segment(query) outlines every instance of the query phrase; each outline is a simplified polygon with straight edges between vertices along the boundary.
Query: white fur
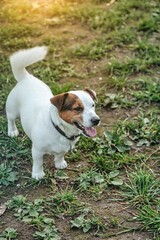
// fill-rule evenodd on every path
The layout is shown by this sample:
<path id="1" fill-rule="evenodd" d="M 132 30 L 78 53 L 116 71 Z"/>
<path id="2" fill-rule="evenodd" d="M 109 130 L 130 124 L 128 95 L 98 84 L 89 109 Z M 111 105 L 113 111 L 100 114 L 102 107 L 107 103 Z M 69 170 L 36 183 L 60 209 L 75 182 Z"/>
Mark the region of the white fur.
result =
<path id="1" fill-rule="evenodd" d="M 27 135 L 32 141 L 32 155 L 33 159 L 32 178 L 39 179 L 44 176 L 43 165 L 43 155 L 47 153 L 54 155 L 55 167 L 59 169 L 67 168 L 67 164 L 64 158 L 65 153 L 69 150 L 71 144 L 73 147 L 78 139 L 78 137 L 75 141 L 71 141 L 59 134 L 52 124 L 52 121 L 60 127 L 66 134 L 69 137 L 73 135 L 77 135 L 81 132 L 76 127 L 67 123 L 60 118 L 57 108 L 50 103 L 50 99 L 54 96 L 53 95 L 49 87 L 41 81 L 26 71 L 25 67 L 26 67 L 44 58 L 47 52 L 47 47 L 36 47 L 31 49 L 20 51 L 12 55 L 10 59 L 13 73 L 18 82 L 9 95 L 6 104 L 6 108 L 8 123 L 8 135 L 12 137 L 18 136 L 18 131 L 15 122 L 16 117 L 20 117 L 23 129 Z M 91 127 L 90 118 L 98 115 L 96 115 L 93 105 L 94 103 L 89 94 L 83 91 L 70 91 L 79 97 L 85 107 L 83 114 L 84 121 L 83 123 L 85 127 Z"/>

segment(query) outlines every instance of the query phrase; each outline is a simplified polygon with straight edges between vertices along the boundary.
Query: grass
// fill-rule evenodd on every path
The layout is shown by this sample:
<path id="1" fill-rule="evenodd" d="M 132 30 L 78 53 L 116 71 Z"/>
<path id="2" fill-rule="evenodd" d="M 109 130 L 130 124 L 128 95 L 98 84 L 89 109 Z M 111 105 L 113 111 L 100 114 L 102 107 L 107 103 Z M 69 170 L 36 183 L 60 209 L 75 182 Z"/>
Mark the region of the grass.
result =
<path id="1" fill-rule="evenodd" d="M 149 146 L 155 144 L 157 144 L 159 141 L 159 136 L 160 138 L 159 131 L 159 110 L 155 109 L 153 109 L 147 112 L 140 111 L 139 115 L 131 120 L 132 119 L 127 119 L 123 122 L 120 122 L 120 124 L 117 130 L 118 131 L 125 134 L 131 138 L 139 147 L 143 145 L 145 145 Z"/>
<path id="2" fill-rule="evenodd" d="M 143 208 L 139 210 L 138 219 L 139 220 L 143 223 L 143 225 L 142 229 L 148 229 L 153 232 L 154 232 L 154 237 L 157 239 L 159 239 L 159 221 L 160 223 L 159 208 L 160 208 L 159 203 L 156 208 L 157 209 L 154 209 L 149 205 L 143 207 Z"/>
<path id="3" fill-rule="evenodd" d="M 92 60 L 96 60 L 100 59 L 106 55 L 111 49 L 111 48 L 110 44 L 108 47 L 106 40 L 107 39 L 102 38 L 98 38 L 100 39 L 92 40 L 87 46 L 86 44 L 75 47 L 72 51 L 72 54 L 73 56 L 79 58 L 77 57 L 87 58 Z"/>
<path id="4" fill-rule="evenodd" d="M 159 115 L 160 90 L 159 77 L 160 55 L 159 39 L 160 25 L 160 4 L 157 0 L 136 1 L 120 0 L 108 5 L 111 1 L 97 0 L 77 1 L 73 0 L 43 1 L 21 1 L 1 0 L 0 25 L 0 100 L 0 192 L 1 202 L 7 204 L 7 209 L 0 224 L 0 239 L 16 239 L 20 237 L 24 239 L 60 239 L 70 237 L 70 239 L 91 239 L 99 236 L 107 239 L 111 236 L 116 236 L 127 233 L 130 239 L 134 236 L 128 232 L 136 230 L 134 238 L 159 239 L 159 198 L 160 194 L 159 181 L 159 144 L 160 136 Z M 67 154 L 68 169 L 59 171 L 53 169 L 51 157 L 45 157 L 45 165 L 46 177 L 38 182 L 30 179 L 31 171 L 31 141 L 25 136 L 19 121 L 17 122 L 20 133 L 19 137 L 11 138 L 7 137 L 7 123 L 5 113 L 5 104 L 7 96 L 16 83 L 12 74 L 8 56 L 19 49 L 31 47 L 38 45 L 47 45 L 49 49 L 46 59 L 28 68 L 29 71 L 49 85 L 54 95 L 74 89 L 93 88 L 97 93 L 99 101 L 98 106 L 98 112 L 102 119 L 102 123 L 98 130 L 99 134 L 93 139 L 81 137 L 72 154 Z M 121 205 L 124 201 L 130 212 L 139 216 L 131 224 L 129 229 L 126 220 L 126 212 L 121 211 Z M 16 228 L 13 222 L 8 221 L 8 216 L 16 220 Z M 25 234 L 21 226 L 21 222 L 25 223 Z M 124 193 L 119 195 L 122 188 Z M 135 221 L 139 228 L 135 227 Z"/>
<path id="5" fill-rule="evenodd" d="M 133 94 L 134 98 L 135 96 L 136 102 L 137 100 L 149 105 L 152 103 L 158 103 L 160 99 L 159 92 L 160 88 L 159 79 L 153 79 L 147 78 L 149 79 L 139 79 L 139 81 L 137 83 L 137 91 L 134 91 Z"/>
<path id="6" fill-rule="evenodd" d="M 129 179 L 129 183 L 127 183 L 122 187 L 123 189 L 123 193 L 132 203 L 137 204 L 144 205 L 149 204 L 152 202 L 158 202 L 158 197 L 160 192 L 159 185 L 159 179 L 155 179 L 155 177 L 154 173 L 150 170 L 151 171 L 147 171 L 144 169 L 138 169 L 134 174 L 130 173 L 129 176 L 128 181 Z"/>

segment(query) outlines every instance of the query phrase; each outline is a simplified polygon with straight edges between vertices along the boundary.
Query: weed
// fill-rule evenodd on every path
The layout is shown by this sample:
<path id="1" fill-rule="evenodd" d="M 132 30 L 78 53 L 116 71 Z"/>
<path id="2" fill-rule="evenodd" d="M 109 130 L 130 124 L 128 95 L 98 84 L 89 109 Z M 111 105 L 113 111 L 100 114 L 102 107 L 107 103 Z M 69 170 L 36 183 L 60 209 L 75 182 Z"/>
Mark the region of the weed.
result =
<path id="1" fill-rule="evenodd" d="M 106 174 L 103 175 L 103 174 L 99 172 L 94 169 L 91 169 L 91 170 L 85 173 L 81 173 L 79 177 L 75 178 L 74 181 L 78 183 L 78 192 L 79 190 L 86 191 L 90 191 L 94 193 L 99 192 L 103 190 L 107 187 L 108 184 L 116 186 L 121 185 L 123 184 L 122 180 L 116 177 L 119 175 L 119 171 L 110 172 L 108 175 Z"/>
<path id="2" fill-rule="evenodd" d="M 157 200 L 157 198 L 160 192 L 159 185 L 159 179 L 155 179 L 155 175 L 154 175 L 153 171 L 147 171 L 143 169 L 139 169 L 141 170 L 137 170 L 135 173 L 131 173 L 130 172 L 128 180 L 130 181 L 123 186 L 122 185 L 123 190 L 123 194 L 127 196 L 127 197 L 132 203 L 139 204 L 148 204 L 151 202 L 156 202 Z"/>
<path id="3" fill-rule="evenodd" d="M 18 235 L 18 234 L 14 228 L 9 227 L 5 229 L 2 233 L 2 235 L 0 235 L 0 240 L 8 240 L 15 239 Z"/>
<path id="4" fill-rule="evenodd" d="M 110 106 L 112 109 L 115 108 L 119 107 L 126 108 L 134 106 L 136 104 L 133 101 L 128 99 L 127 96 L 119 95 L 115 94 L 111 94 L 107 93 L 108 94 L 104 94 L 103 98 L 101 98 L 101 106 L 105 107 Z"/>
<path id="5" fill-rule="evenodd" d="M 16 166 L 17 165 L 22 162 L 21 161 L 22 155 L 24 160 L 24 158 L 29 159 L 27 158 L 31 159 L 30 152 L 31 146 L 31 142 L 26 136 L 14 138 L 9 138 L 11 137 L 6 136 L 7 132 L 7 120 L 2 117 L 0 117 L 0 139 L 1 137 L 0 148 L 1 149 L 0 154 L 1 160 L 6 161 L 12 160 L 12 164 L 16 162 Z M 16 161 L 14 161 L 15 159 Z"/>
<path id="6" fill-rule="evenodd" d="M 159 45 L 158 45 L 151 43 L 149 43 L 146 39 L 142 41 L 139 41 L 137 45 L 135 45 L 134 49 L 138 54 L 139 58 L 147 60 L 149 60 L 153 58 L 155 59 L 159 59 L 160 52 L 160 48 Z"/>
<path id="7" fill-rule="evenodd" d="M 26 197 L 22 196 L 24 195 L 19 195 L 17 196 L 16 196 L 9 200 L 6 204 L 6 206 L 10 209 L 14 209 L 15 211 L 19 211 L 20 208 L 21 210 L 21 207 L 25 204 L 26 200 Z"/>
<path id="8" fill-rule="evenodd" d="M 56 237 L 53 239 L 61 239 L 58 237 L 57 230 L 53 224 L 54 224 L 54 220 L 53 218 L 49 218 L 44 214 L 42 214 L 44 207 L 43 205 L 44 201 L 43 199 L 35 199 L 33 203 L 31 201 L 27 201 L 27 200 L 24 196 L 20 195 L 18 195 L 9 200 L 6 204 L 9 209 L 13 209 L 16 213 L 14 214 L 18 219 L 23 221 L 26 223 L 32 224 L 39 228 L 39 229 L 43 229 L 41 232 L 37 231 L 34 233 L 34 237 L 40 239 L 51 239 L 48 237 Z"/>
<path id="9" fill-rule="evenodd" d="M 63 191 L 62 191 L 58 193 L 54 196 L 47 199 L 47 204 L 51 212 L 55 213 L 57 214 L 62 212 L 66 212 L 70 215 L 72 215 L 77 209 L 77 208 L 81 206 L 81 204 L 80 202 L 76 200 L 75 193 L 74 194 L 72 190 L 65 189 L 67 190 Z"/>
<path id="10" fill-rule="evenodd" d="M 100 59 L 107 54 L 107 52 L 111 50 L 111 47 L 106 44 L 106 39 L 104 38 L 100 38 L 95 40 L 94 40 L 89 43 L 91 44 L 86 45 L 82 45 L 78 46 L 72 50 L 72 55 L 78 57 L 84 57 L 89 59 L 96 60 Z"/>
<path id="11" fill-rule="evenodd" d="M 73 227 L 75 228 L 82 229 L 84 233 L 85 233 L 94 228 L 97 228 L 96 233 L 102 229 L 104 232 L 105 230 L 105 229 L 104 225 L 100 219 L 98 218 L 100 217 L 94 217 L 87 219 L 86 220 L 84 215 L 81 215 L 70 222 L 73 224 L 71 225 L 72 229 Z"/>
<path id="12" fill-rule="evenodd" d="M 66 92 L 70 91 L 73 87 L 72 83 L 67 84 L 69 83 L 59 84 L 56 82 L 52 82 L 50 85 L 50 87 L 54 95 L 55 95 Z"/>
<path id="13" fill-rule="evenodd" d="M 71 225 L 72 223 L 71 227 L 74 228 L 82 229 L 84 233 L 85 233 L 94 228 L 97 228 L 96 233 L 101 230 L 104 231 L 105 231 L 107 227 L 103 224 L 102 220 L 98 217 L 95 217 L 90 207 L 86 208 L 85 208 L 81 210 L 80 211 L 80 215 L 73 220 L 71 220 Z M 89 213 L 91 213 L 91 217 L 87 218 Z"/>
<path id="14" fill-rule="evenodd" d="M 5 41 L 5 40 L 17 38 L 18 35 L 18 38 L 30 37 L 33 36 L 37 37 L 37 36 L 41 35 L 41 31 L 36 27 L 34 27 L 28 24 L 19 24 L 15 23 L 17 24 L 11 24 L 6 26 L 2 26 L 0 30 L 0 37 L 1 41 Z"/>
<path id="15" fill-rule="evenodd" d="M 77 144 L 77 149 L 81 150 L 85 152 L 88 151 L 93 151 L 91 150 L 95 149 L 96 145 L 95 141 L 92 140 L 94 139 L 83 137 L 85 136 L 81 136 L 79 142 Z"/>
<path id="16" fill-rule="evenodd" d="M 15 50 L 27 48 L 32 47 L 32 44 L 30 38 L 13 38 L 15 39 L 10 39 L 6 40 L 2 43 L 2 47 L 9 51 L 10 50 L 14 50 L 15 52 Z"/>
<path id="17" fill-rule="evenodd" d="M 160 215 L 159 213 L 160 209 L 160 205 L 158 204 L 155 210 L 151 205 L 142 206 L 144 207 L 141 209 L 139 209 L 139 211 L 138 215 L 137 220 L 140 220 L 142 224 L 143 224 L 142 229 L 146 229 L 146 230 L 154 232 L 154 236 L 157 237 L 159 237 L 160 231 L 159 225 L 160 221 Z M 155 238 L 158 239 L 160 238 Z"/>
<path id="18" fill-rule="evenodd" d="M 77 76 L 73 65 L 67 60 L 69 59 L 62 59 L 58 60 L 55 58 L 49 58 L 47 62 L 45 61 L 35 64 L 30 68 L 34 71 L 34 75 L 36 76 L 47 84 L 50 85 L 51 82 L 58 81 L 64 77 L 70 77 Z"/>
<path id="19" fill-rule="evenodd" d="M 116 60 L 112 60 L 112 62 L 107 63 L 106 72 L 108 75 L 128 77 L 132 75 L 132 74 L 143 73 L 148 73 L 149 71 L 148 67 L 150 62 L 149 61 L 147 62 L 141 61 L 138 59 L 133 58 L 127 61 L 122 61 L 120 62 Z"/>
<path id="20" fill-rule="evenodd" d="M 160 94 L 159 96 L 160 88 L 160 83 L 158 78 L 155 82 L 155 79 L 150 79 L 150 78 L 148 79 L 140 79 L 137 83 L 137 91 L 134 91 L 133 94 L 136 100 L 140 101 L 146 104 L 150 104 L 149 105 L 154 102 L 159 102 L 160 100 Z"/>
<path id="21" fill-rule="evenodd" d="M 39 216 L 39 212 L 42 212 L 43 210 L 43 206 L 42 208 L 41 203 L 44 201 L 41 199 L 36 199 L 35 198 L 34 203 L 27 201 L 25 197 L 21 195 L 19 195 L 12 198 L 12 199 L 8 201 L 6 205 L 7 205 L 9 209 L 13 209 L 18 213 L 14 213 L 16 214 L 14 215 L 20 219 L 23 219 L 23 221 L 27 221 L 27 219 L 32 218 L 38 218 Z"/>
<path id="22" fill-rule="evenodd" d="M 132 44 L 134 42 L 135 38 L 135 32 L 136 32 L 134 27 L 128 26 L 130 27 L 125 26 L 125 28 L 120 29 L 110 32 L 110 35 L 109 33 L 106 39 L 107 44 L 111 44 L 114 47 L 122 47 L 126 45 Z"/>
<path id="23" fill-rule="evenodd" d="M 40 239 L 38 240 L 43 239 L 41 240 L 45 239 L 48 240 L 46 239 L 50 240 L 49 239 L 59 240 L 62 238 L 58 236 L 57 231 L 57 230 L 54 226 L 50 227 L 46 226 L 48 227 L 45 227 L 43 231 L 36 231 L 33 235 L 35 239 Z"/>
<path id="24" fill-rule="evenodd" d="M 121 169 L 128 165 L 131 165 L 135 163 L 139 163 L 139 162 L 143 161 L 144 157 L 143 155 L 141 156 L 135 156 L 137 155 L 130 156 L 129 154 L 123 153 L 118 153 L 110 154 L 109 156 L 104 153 L 102 154 L 96 154 L 92 155 L 92 159 L 91 162 L 93 162 L 96 169 L 101 172 L 108 172 L 113 171 L 116 169 Z"/>
<path id="25" fill-rule="evenodd" d="M 2 163 L 0 166 L 0 188 L 1 186 L 2 185 L 7 186 L 14 183 L 17 179 L 17 174 L 19 174 L 15 171 L 14 171 L 12 167 L 5 165 L 7 164 Z"/>
<path id="26" fill-rule="evenodd" d="M 110 154 L 115 154 L 113 153 L 117 152 L 123 153 L 129 150 L 131 145 L 132 147 L 133 143 L 125 138 L 127 137 L 126 135 L 122 133 L 121 136 L 116 130 L 114 131 L 105 131 L 104 134 L 105 140 L 100 146 L 100 147 L 99 151 L 103 151 L 104 148 L 107 148 L 107 153 Z"/>
<path id="27" fill-rule="evenodd" d="M 29 37 L 33 36 L 36 37 L 42 34 L 41 33 L 36 27 L 36 31 L 35 32 L 35 28 L 29 25 L 25 24 L 21 25 L 22 24 L 13 24 L 3 27 L 1 27 L 0 31 L 0 35 L 1 45 L 4 49 L 11 50 L 23 49 L 24 48 L 30 47 L 32 46 L 31 41 Z"/>
<path id="28" fill-rule="evenodd" d="M 92 169 L 88 172 L 80 174 L 80 176 L 74 179 L 74 181 L 79 182 L 78 185 L 78 190 L 82 190 L 84 191 L 88 190 L 91 186 L 94 186 L 98 184 L 102 186 L 103 184 L 103 188 L 106 186 L 105 181 L 105 177 L 100 173 L 99 173 L 93 169 Z"/>
<path id="29" fill-rule="evenodd" d="M 156 15 L 150 17 L 150 19 L 145 19 L 145 18 L 140 21 L 138 28 L 139 31 L 142 31 L 146 33 L 146 34 L 150 34 L 154 32 L 158 32 L 159 31 L 160 21 L 159 12 L 158 14 L 158 11 Z"/>
<path id="30" fill-rule="evenodd" d="M 151 110 L 146 113 L 142 111 L 141 111 L 139 116 L 133 118 L 130 122 L 127 118 L 125 121 L 117 123 L 117 131 L 121 133 L 125 134 L 130 137 L 130 140 L 131 138 L 133 142 L 134 140 L 139 148 L 140 147 L 143 145 L 151 146 L 149 145 L 154 144 L 155 144 L 159 142 L 160 135 L 159 132 L 160 127 L 158 121 L 159 123 L 159 115 L 155 114 L 155 110 Z M 158 111 L 156 109 L 156 111 L 158 114 L 159 110 Z M 119 123 L 119 127 L 118 125 Z"/>

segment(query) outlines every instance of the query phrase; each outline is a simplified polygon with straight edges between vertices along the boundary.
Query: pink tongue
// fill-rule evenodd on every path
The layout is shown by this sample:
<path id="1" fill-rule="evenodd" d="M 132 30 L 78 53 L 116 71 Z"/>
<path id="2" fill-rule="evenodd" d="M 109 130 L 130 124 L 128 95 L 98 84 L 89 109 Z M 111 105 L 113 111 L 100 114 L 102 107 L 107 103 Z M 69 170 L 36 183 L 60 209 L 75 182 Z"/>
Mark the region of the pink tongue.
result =
<path id="1" fill-rule="evenodd" d="M 85 127 L 85 130 L 90 137 L 95 137 L 97 133 L 96 129 L 95 129 L 92 127 Z"/>

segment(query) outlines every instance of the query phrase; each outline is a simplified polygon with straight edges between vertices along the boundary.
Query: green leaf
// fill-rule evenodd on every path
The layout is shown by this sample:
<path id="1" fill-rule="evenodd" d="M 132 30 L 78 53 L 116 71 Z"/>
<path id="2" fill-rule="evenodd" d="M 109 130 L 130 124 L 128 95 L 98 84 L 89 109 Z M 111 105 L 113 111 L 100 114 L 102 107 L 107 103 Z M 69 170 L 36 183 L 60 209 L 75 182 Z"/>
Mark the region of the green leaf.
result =
<path id="1" fill-rule="evenodd" d="M 138 148 L 139 147 L 143 145 L 150 146 L 150 142 L 146 139 L 141 139 L 137 144 Z"/>
<path id="2" fill-rule="evenodd" d="M 114 154 L 116 152 L 115 148 L 108 148 L 108 154 Z"/>
<path id="3" fill-rule="evenodd" d="M 54 219 L 45 217 L 44 220 L 43 218 L 44 223 L 49 224 L 53 224 L 55 222 Z"/>
<path id="4" fill-rule="evenodd" d="M 33 219 L 28 217 L 24 217 L 23 220 L 25 223 L 32 223 L 32 221 Z"/>
<path id="5" fill-rule="evenodd" d="M 59 171 L 55 173 L 54 176 L 55 178 L 62 179 L 68 179 L 69 178 L 67 174 L 62 171 Z"/>
<path id="6" fill-rule="evenodd" d="M 91 224 L 87 223 L 83 228 L 83 232 L 85 233 L 89 231 L 92 227 Z"/>
<path id="7" fill-rule="evenodd" d="M 128 146 L 132 146 L 133 144 L 133 142 L 128 140 L 126 140 L 125 139 L 124 144 Z"/>
<path id="8" fill-rule="evenodd" d="M 82 216 L 80 216 L 78 217 L 72 221 L 71 220 L 72 226 L 72 227 L 76 227 L 79 228 L 83 227 L 84 217 Z"/>
<path id="9" fill-rule="evenodd" d="M 123 181 L 121 179 L 115 178 L 113 179 L 115 180 L 110 181 L 110 183 L 116 186 L 118 186 L 123 185 Z"/>
<path id="10" fill-rule="evenodd" d="M 149 123 L 151 121 L 147 118 L 143 118 L 145 119 L 143 120 L 145 124 Z"/>
<path id="11" fill-rule="evenodd" d="M 113 178 L 119 175 L 119 171 L 118 170 L 114 170 L 116 171 L 113 171 L 109 173 L 109 178 Z"/>
<path id="12" fill-rule="evenodd" d="M 112 141 L 113 136 L 112 132 L 106 131 L 105 130 L 104 135 L 105 137 L 108 142 L 111 143 Z"/>
<path id="13" fill-rule="evenodd" d="M 38 217 L 39 214 L 34 208 L 29 211 L 29 216 L 34 217 Z"/>
<path id="14" fill-rule="evenodd" d="M 96 183 L 100 183 L 104 182 L 104 177 L 103 176 L 99 174 L 100 175 L 95 176 L 95 181 Z"/>
<path id="15" fill-rule="evenodd" d="M 129 150 L 129 147 L 124 145 L 117 145 L 115 146 L 117 150 L 121 153 L 126 152 L 124 151 Z"/>

